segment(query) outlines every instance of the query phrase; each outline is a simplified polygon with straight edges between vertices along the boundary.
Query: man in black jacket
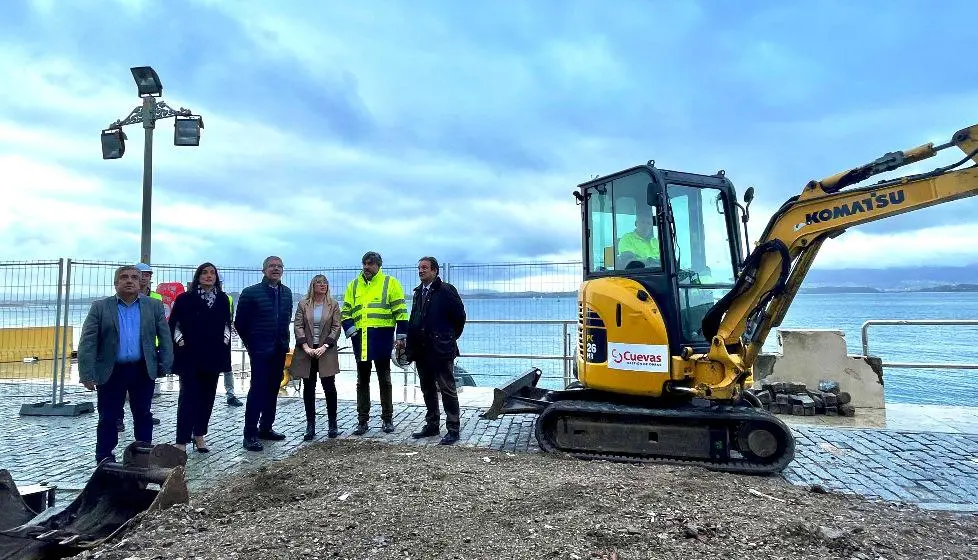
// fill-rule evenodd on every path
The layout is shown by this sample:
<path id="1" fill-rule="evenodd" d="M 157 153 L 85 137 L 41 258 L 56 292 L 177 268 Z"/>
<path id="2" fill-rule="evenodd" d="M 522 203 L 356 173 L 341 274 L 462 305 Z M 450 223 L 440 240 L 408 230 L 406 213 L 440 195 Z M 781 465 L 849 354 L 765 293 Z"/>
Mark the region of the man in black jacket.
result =
<path id="1" fill-rule="evenodd" d="M 405 349 L 407 359 L 416 363 L 419 381 L 427 410 L 425 427 L 411 435 L 415 438 L 431 437 L 440 434 L 439 392 L 445 409 L 447 434 L 439 442 L 443 445 L 453 444 L 459 439 L 460 423 L 460 411 L 454 375 L 454 360 L 459 354 L 457 342 L 463 331 L 466 317 L 463 303 L 455 287 L 439 278 L 439 262 L 433 257 L 424 257 L 419 260 L 418 268 L 421 285 L 415 287 Z"/>
<path id="2" fill-rule="evenodd" d="M 251 365 L 251 381 L 245 409 L 244 438 L 243 448 L 253 451 L 261 451 L 264 447 L 259 440 L 282 440 L 286 437 L 272 429 L 276 411 L 278 392 L 283 374 L 286 355 L 290 346 L 289 324 L 293 313 L 293 298 L 291 290 L 281 282 L 284 266 L 280 257 L 270 256 L 263 263 L 263 278 L 260 283 L 246 288 L 240 294 L 234 325 L 238 335 L 248 352 Z"/>

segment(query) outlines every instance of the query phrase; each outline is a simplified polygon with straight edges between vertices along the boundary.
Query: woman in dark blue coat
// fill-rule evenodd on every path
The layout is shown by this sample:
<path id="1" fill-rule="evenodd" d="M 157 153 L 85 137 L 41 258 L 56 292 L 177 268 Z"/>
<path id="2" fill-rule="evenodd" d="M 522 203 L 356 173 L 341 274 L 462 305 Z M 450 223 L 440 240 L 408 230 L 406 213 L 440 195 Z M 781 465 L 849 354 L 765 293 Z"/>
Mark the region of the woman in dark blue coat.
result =
<path id="1" fill-rule="evenodd" d="M 223 291 L 216 266 L 208 262 L 198 266 L 188 291 L 175 298 L 169 321 L 170 328 L 174 341 L 174 357 L 173 372 L 179 376 L 180 384 L 177 413 L 176 444 L 183 450 L 192 439 L 197 452 L 209 452 L 204 439 L 214 403 L 218 381 L 224 371 L 231 371 L 231 311 L 229 298 Z"/>

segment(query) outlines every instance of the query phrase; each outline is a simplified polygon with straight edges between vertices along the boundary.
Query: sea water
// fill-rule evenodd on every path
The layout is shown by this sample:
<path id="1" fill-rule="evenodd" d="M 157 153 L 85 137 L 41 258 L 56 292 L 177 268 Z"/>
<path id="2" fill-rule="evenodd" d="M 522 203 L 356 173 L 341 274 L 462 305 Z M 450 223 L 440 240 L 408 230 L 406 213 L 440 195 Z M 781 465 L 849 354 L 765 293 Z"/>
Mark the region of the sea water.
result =
<path id="1" fill-rule="evenodd" d="M 891 292 L 887 293 L 798 294 L 779 328 L 788 329 L 827 329 L 843 331 L 849 354 L 862 354 L 861 329 L 864 322 L 873 319 L 978 319 L 978 293 Z M 868 333 L 869 354 L 881 358 L 884 363 L 978 363 L 978 326 L 901 326 L 871 326 Z M 884 368 L 884 394 L 886 402 L 978 406 L 978 370 L 918 369 Z M 515 354 L 546 353 L 559 354 L 563 352 L 562 325 L 549 325 L 530 328 L 519 325 L 494 324 L 488 325 L 475 324 L 467 327 L 461 342 L 462 352 Z M 576 300 L 572 297 L 556 298 L 472 299 L 465 301 L 469 317 L 475 319 L 576 319 Z M 458 361 L 464 369 L 486 373 L 476 379 L 479 385 L 497 386 L 530 367 L 539 367 L 543 370 L 547 386 L 553 388 L 562 385 L 563 366 L 557 361 L 510 359 L 503 360 L 463 358 Z M 764 347 L 765 352 L 775 353 L 780 351 L 776 329 L 769 334 Z M 570 351 L 574 352 L 576 325 L 570 325 Z"/>
<path id="2" fill-rule="evenodd" d="M 564 383 L 565 366 L 560 356 L 574 354 L 576 342 L 576 297 L 466 298 L 463 293 L 468 319 L 473 320 L 518 320 L 522 323 L 468 323 L 459 342 L 462 354 L 531 355 L 535 358 L 484 358 L 463 356 L 456 364 L 469 372 L 479 386 L 499 386 L 532 367 L 539 367 L 543 372 L 542 386 L 559 389 Z M 849 354 L 861 354 L 861 326 L 869 319 L 978 319 L 978 293 L 891 292 L 860 294 L 798 294 L 780 328 L 791 329 L 829 329 L 844 331 Z M 978 326 L 901 326 L 871 326 L 869 333 L 869 353 L 887 362 L 946 363 L 978 363 Z M 978 370 L 916 369 L 889 368 L 884 366 L 884 393 L 886 402 L 978 406 Z M 0 327 L 29 326 L 54 326 L 55 306 L 41 304 L 32 305 L 0 304 Z M 72 302 L 69 312 L 69 324 L 74 325 L 73 346 L 75 349 L 90 302 Z M 764 352 L 779 352 L 777 332 L 773 329 L 764 345 Z M 532 323 L 539 320 L 562 321 L 567 323 L 546 324 Z"/>

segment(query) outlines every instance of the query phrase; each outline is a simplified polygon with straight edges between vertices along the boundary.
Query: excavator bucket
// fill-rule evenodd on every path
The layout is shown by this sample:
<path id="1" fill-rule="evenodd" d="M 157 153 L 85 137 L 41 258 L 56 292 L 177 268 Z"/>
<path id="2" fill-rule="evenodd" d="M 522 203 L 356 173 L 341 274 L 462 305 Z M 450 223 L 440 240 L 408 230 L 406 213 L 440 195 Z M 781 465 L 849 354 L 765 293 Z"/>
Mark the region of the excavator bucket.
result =
<path id="1" fill-rule="evenodd" d="M 106 460 L 100 463 L 80 494 L 66 506 L 49 508 L 39 513 L 31 511 L 20 495 L 9 473 L 0 469 L 0 560 L 28 560 L 71 557 L 107 541 L 123 530 L 142 514 L 167 508 L 175 504 L 188 502 L 189 496 L 185 477 L 186 453 L 169 444 L 152 445 L 142 442 L 135 442 L 126 447 L 122 464 Z"/>

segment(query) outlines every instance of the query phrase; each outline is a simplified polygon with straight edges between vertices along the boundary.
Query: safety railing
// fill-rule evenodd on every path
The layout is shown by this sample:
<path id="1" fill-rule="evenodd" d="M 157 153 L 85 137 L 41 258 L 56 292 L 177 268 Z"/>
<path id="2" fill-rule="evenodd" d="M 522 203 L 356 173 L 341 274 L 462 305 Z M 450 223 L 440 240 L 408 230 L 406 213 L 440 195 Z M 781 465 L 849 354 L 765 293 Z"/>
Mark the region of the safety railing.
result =
<path id="1" fill-rule="evenodd" d="M 573 380 L 573 365 L 575 358 L 574 346 L 571 342 L 572 334 L 576 337 L 576 333 L 571 332 L 571 327 L 577 325 L 577 320 L 565 320 L 561 319 L 547 320 L 517 320 L 473 320 L 467 321 L 466 325 L 557 325 L 561 326 L 561 354 L 529 353 L 491 353 L 461 352 L 460 358 L 506 359 L 529 360 L 561 361 L 561 376 L 564 387 Z"/>
<path id="2" fill-rule="evenodd" d="M 861 329 L 862 351 L 865 356 L 869 356 L 869 330 L 870 326 L 897 325 L 930 326 L 978 326 L 978 320 L 904 320 L 868 320 L 863 323 Z M 978 364 L 958 363 L 915 363 L 893 362 L 883 362 L 881 366 L 897 369 L 950 369 L 959 370 L 978 369 Z"/>

